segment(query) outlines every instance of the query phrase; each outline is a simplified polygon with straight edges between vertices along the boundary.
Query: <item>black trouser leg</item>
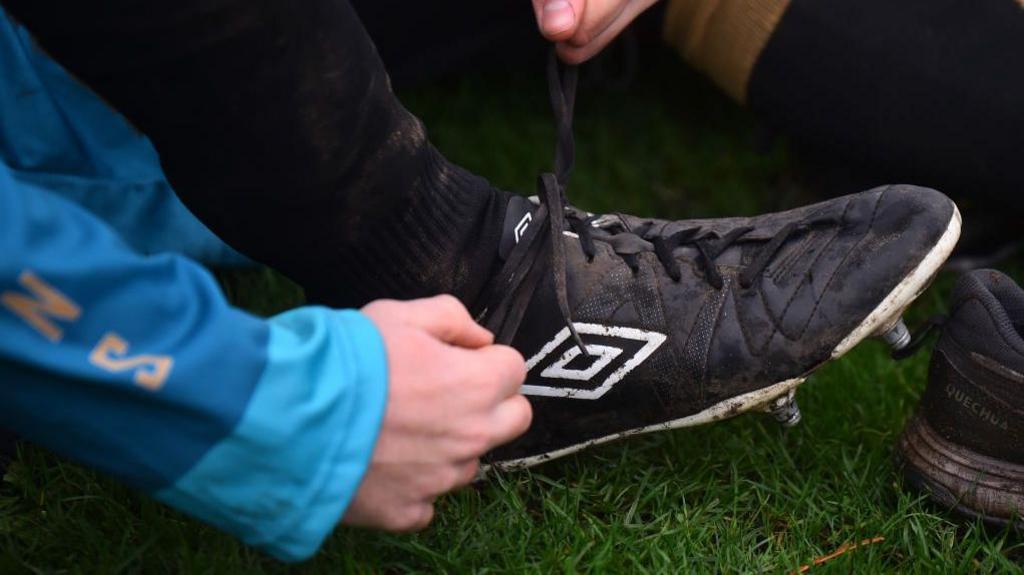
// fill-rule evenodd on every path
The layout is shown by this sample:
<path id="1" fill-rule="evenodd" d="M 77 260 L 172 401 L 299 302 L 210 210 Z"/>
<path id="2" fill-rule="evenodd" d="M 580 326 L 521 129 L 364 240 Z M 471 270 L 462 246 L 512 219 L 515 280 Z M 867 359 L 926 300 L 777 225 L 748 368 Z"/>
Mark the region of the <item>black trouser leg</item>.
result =
<path id="1" fill-rule="evenodd" d="M 170 182 L 189 208 L 233 247 L 290 275 L 323 301 L 338 305 L 357 305 L 378 297 L 414 297 L 449 291 L 471 302 L 488 276 L 494 260 L 506 194 L 444 159 L 428 141 L 422 124 L 397 102 L 377 52 L 349 2 L 335 0 L 158 0 L 136 1 L 3 0 L 4 4 L 57 60 L 105 98 L 153 141 Z"/>
<path id="2" fill-rule="evenodd" d="M 935 187 L 960 199 L 983 199 L 987 205 L 1024 214 L 1024 175 L 1020 159 L 1024 144 L 1024 10 L 1018 0 L 908 0 L 897 2 L 881 0 L 763 0 L 754 4 L 740 0 L 669 0 L 665 36 L 690 62 L 709 73 L 724 88 L 820 158 L 842 166 L 867 184 L 906 182 Z"/>
<path id="3" fill-rule="evenodd" d="M 533 10 L 529 2 L 521 0 L 447 0 L 443 2 L 410 2 L 406 0 L 351 0 L 377 48 L 396 86 L 406 86 L 418 81 L 471 70 L 504 70 L 510 67 L 527 67 L 539 74 L 544 68 L 551 45 L 539 33 Z M 662 27 L 664 1 L 642 14 L 626 33 L 647 43 L 656 44 Z M 613 46 L 598 57 L 615 59 Z"/>
<path id="4" fill-rule="evenodd" d="M 406 0 L 350 0 L 374 42 L 396 86 L 408 85 L 419 81 L 472 69 L 502 69 L 527 63 L 542 71 L 549 44 L 538 33 L 531 4 L 520 0 L 447 0 L 443 2 L 410 2 Z"/>

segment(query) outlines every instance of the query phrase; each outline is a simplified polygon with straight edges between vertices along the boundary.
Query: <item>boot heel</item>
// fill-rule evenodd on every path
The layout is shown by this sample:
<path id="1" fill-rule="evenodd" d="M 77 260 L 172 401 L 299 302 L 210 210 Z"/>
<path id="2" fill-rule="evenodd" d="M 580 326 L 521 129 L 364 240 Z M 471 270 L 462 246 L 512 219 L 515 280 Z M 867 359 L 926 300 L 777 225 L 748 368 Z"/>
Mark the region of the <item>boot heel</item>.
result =
<path id="1" fill-rule="evenodd" d="M 999 528 L 1010 526 L 1024 531 L 1024 466 L 995 459 L 976 453 L 944 438 L 935 432 L 924 417 L 915 414 L 900 438 L 897 451 L 897 463 L 909 485 L 930 494 L 938 503 L 972 519 L 979 518 L 987 524 Z"/>

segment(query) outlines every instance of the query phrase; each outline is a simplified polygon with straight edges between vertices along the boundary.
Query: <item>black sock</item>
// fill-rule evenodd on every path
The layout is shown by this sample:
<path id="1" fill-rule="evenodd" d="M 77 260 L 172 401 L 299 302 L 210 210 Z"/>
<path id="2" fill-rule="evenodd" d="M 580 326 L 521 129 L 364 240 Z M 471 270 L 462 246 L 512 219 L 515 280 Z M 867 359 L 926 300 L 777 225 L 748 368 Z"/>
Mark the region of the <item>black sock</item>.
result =
<path id="1" fill-rule="evenodd" d="M 449 292 L 471 304 L 493 268 L 507 194 L 444 159 L 428 141 L 421 123 L 403 108 L 391 92 L 389 81 L 374 47 L 349 3 L 336 0 L 152 0 L 147 2 L 40 0 L 4 0 L 5 5 L 55 58 L 107 100 L 153 141 L 170 182 L 187 206 L 233 247 L 290 275 L 322 303 L 352 307 L 380 297 L 407 298 Z"/>

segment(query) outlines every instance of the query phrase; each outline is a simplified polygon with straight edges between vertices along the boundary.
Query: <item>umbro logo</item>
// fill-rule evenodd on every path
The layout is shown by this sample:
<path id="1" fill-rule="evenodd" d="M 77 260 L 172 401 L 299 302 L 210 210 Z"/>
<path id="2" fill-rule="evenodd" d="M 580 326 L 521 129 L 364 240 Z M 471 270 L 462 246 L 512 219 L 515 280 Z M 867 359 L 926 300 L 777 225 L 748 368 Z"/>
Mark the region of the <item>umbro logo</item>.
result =
<path id="1" fill-rule="evenodd" d="M 522 393 L 528 395 L 596 400 L 606 394 L 617 383 L 649 357 L 666 339 L 665 334 L 633 328 L 586 323 L 573 323 L 588 350 L 585 356 L 571 338 L 568 326 L 562 329 L 534 355 L 526 362 L 529 372 L 528 383 L 522 387 Z"/>

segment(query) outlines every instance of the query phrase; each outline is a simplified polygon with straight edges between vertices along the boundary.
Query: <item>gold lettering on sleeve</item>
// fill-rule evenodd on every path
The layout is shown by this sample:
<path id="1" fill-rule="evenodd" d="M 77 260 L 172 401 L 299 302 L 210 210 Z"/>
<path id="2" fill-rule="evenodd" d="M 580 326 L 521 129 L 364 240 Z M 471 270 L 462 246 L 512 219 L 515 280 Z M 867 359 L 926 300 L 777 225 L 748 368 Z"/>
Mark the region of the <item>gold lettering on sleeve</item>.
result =
<path id="1" fill-rule="evenodd" d="M 81 314 L 81 309 L 66 296 L 42 280 L 32 272 L 26 270 L 21 273 L 18 280 L 19 284 L 27 290 L 29 294 L 9 291 L 0 296 L 0 302 L 50 341 L 56 343 L 62 339 L 64 333 L 60 326 L 55 323 L 54 319 L 70 322 L 77 320 Z"/>
<path id="2" fill-rule="evenodd" d="M 94 365 L 109 372 L 115 373 L 134 371 L 133 381 L 140 386 L 151 391 L 158 391 L 165 383 L 173 367 L 173 358 L 166 356 L 145 354 L 128 357 L 129 345 L 123 338 L 112 332 L 104 336 L 89 355 L 89 361 Z"/>
<path id="3" fill-rule="evenodd" d="M 64 336 L 64 331 L 57 321 L 74 322 L 80 318 L 82 310 L 74 301 L 44 281 L 31 271 L 25 270 L 19 275 L 18 282 L 27 292 L 9 291 L 0 294 L 0 303 L 53 343 L 60 343 Z M 129 343 L 115 332 L 107 332 L 94 347 L 88 357 L 89 362 L 95 366 L 112 373 L 133 372 L 134 383 L 150 391 L 158 391 L 165 385 L 175 363 L 172 356 L 145 354 L 129 356 Z"/>

